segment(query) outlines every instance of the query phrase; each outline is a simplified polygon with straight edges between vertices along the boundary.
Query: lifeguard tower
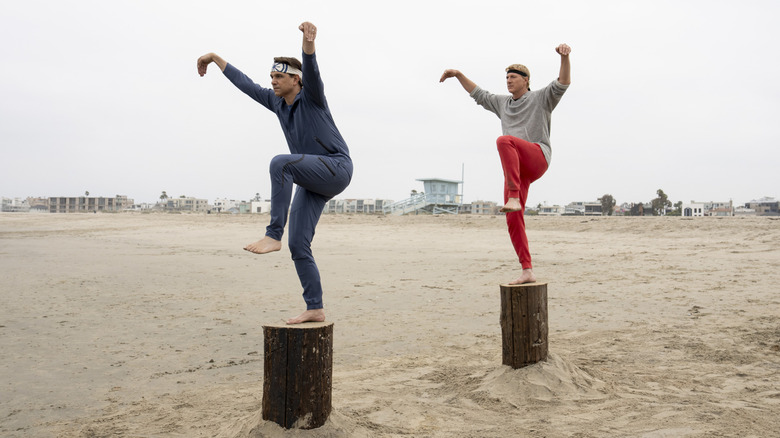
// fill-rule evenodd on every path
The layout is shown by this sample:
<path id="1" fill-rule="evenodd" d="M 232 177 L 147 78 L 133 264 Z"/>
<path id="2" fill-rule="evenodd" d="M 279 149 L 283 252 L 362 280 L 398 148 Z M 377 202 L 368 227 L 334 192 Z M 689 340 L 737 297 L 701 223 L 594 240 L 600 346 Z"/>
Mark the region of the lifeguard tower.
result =
<path id="1" fill-rule="evenodd" d="M 383 209 L 384 214 L 389 214 L 402 215 L 411 213 L 418 214 L 438 214 L 442 213 L 451 214 L 457 214 L 462 203 L 462 194 L 459 190 L 459 185 L 462 185 L 462 181 L 437 178 L 431 178 L 427 179 L 418 179 L 415 181 L 422 181 L 424 189 L 422 193 L 412 193 L 410 198 L 385 206 Z"/>

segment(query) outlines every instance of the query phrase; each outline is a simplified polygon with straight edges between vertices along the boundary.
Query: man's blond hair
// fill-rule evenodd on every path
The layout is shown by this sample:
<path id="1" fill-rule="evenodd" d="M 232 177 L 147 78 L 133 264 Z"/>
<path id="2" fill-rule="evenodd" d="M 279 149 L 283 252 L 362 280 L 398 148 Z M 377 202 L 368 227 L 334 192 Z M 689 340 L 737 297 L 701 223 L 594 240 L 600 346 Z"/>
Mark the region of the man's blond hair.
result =
<path id="1" fill-rule="evenodd" d="M 529 69 L 525 66 L 521 64 L 513 64 L 504 69 L 507 73 L 511 72 L 515 72 L 520 74 L 528 79 L 528 89 L 530 92 L 530 73 Z"/>

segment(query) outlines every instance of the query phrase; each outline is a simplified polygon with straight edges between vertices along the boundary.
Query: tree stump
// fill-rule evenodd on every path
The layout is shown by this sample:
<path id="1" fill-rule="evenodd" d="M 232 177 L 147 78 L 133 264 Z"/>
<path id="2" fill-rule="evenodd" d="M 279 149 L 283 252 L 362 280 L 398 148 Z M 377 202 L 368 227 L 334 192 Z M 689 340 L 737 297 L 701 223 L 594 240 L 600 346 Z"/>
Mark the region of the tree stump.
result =
<path id="1" fill-rule="evenodd" d="M 262 420 L 272 421 L 285 428 L 313 429 L 324 425 L 331 412 L 333 328 L 333 322 L 293 324 L 264 325 L 264 375 L 262 409 Z"/>
<path id="2" fill-rule="evenodd" d="M 500 285 L 501 295 L 501 306 L 500 321 L 502 332 L 502 348 L 503 364 L 508 365 L 515 369 L 530 365 L 547 359 L 548 351 L 547 283 L 530 283 L 519 285 Z"/>

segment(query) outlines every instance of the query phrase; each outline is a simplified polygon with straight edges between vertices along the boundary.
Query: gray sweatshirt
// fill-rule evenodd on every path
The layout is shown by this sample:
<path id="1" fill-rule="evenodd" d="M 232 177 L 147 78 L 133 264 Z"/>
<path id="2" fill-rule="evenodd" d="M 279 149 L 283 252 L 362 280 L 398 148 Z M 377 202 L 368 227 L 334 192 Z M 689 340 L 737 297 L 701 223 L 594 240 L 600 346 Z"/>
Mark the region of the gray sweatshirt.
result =
<path id="1" fill-rule="evenodd" d="M 554 80 L 547 86 L 541 89 L 526 92 L 520 99 L 514 100 L 511 95 L 496 95 L 482 89 L 478 86 L 469 94 L 477 103 L 498 116 L 501 121 L 503 135 L 510 135 L 540 145 L 549 167 L 552 153 L 550 143 L 551 114 L 569 86 Z"/>

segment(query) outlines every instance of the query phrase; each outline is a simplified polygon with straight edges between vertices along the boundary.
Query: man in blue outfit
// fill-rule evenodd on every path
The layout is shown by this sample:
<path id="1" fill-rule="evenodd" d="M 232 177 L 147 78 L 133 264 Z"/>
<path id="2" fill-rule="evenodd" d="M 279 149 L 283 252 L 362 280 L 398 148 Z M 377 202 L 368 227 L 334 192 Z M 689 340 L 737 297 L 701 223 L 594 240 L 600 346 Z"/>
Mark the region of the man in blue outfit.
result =
<path id="1" fill-rule="evenodd" d="M 237 88 L 277 115 L 289 147 L 290 154 L 277 155 L 270 162 L 271 190 L 271 220 L 262 239 L 245 247 L 247 251 L 263 254 L 280 250 L 289 209 L 289 231 L 288 244 L 302 287 L 307 310 L 298 316 L 287 320 L 288 324 L 325 320 L 320 275 L 311 251 L 311 244 L 319 218 L 327 202 L 346 188 L 351 180 L 353 167 L 348 148 L 334 122 L 325 97 L 315 54 L 316 27 L 312 23 L 304 22 L 298 28 L 303 34 L 302 63 L 294 58 L 275 58 L 271 73 L 272 90 L 256 84 L 248 77 L 213 52 L 198 58 L 197 68 L 200 75 L 204 77 L 208 65 L 214 62 Z M 298 186 L 291 204 L 293 183 Z"/>

